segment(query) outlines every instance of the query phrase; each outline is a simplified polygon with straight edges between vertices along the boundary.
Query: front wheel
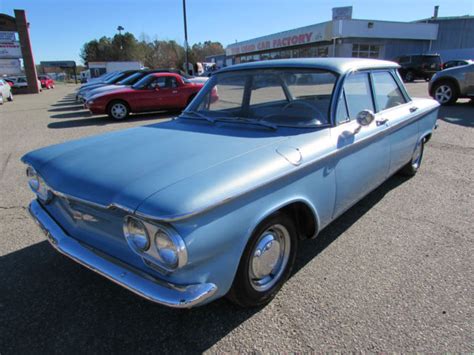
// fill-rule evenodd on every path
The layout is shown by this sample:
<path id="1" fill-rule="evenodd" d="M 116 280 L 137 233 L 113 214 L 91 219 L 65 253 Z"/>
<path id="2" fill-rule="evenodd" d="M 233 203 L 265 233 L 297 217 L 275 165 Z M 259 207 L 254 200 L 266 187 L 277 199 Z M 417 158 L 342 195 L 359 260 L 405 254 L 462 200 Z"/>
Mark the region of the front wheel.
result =
<path id="1" fill-rule="evenodd" d="M 291 218 L 287 215 L 283 213 L 276 213 L 265 220 L 257 227 L 249 241 L 243 254 L 232 286 L 227 296 L 233 303 L 243 307 L 256 307 L 270 302 L 288 278 L 292 270 L 296 256 L 298 240 L 295 226 Z"/>
<path id="2" fill-rule="evenodd" d="M 413 72 L 412 71 L 408 71 L 405 75 L 404 77 L 404 81 L 409 82 L 413 82 L 415 80 L 415 76 Z"/>
<path id="3" fill-rule="evenodd" d="M 13 100 L 13 95 L 11 91 L 8 98 L 8 101 L 12 102 Z"/>
<path id="4" fill-rule="evenodd" d="M 400 174 L 406 176 L 414 176 L 417 172 L 421 164 L 423 156 L 424 148 L 424 140 L 421 140 L 417 145 L 410 161 L 400 170 Z"/>
<path id="5" fill-rule="evenodd" d="M 111 103 L 110 102 L 108 109 L 108 116 L 116 120 L 122 120 L 129 116 L 130 111 L 127 104 L 125 102 L 121 101 L 115 101 Z"/>
<path id="6" fill-rule="evenodd" d="M 435 100 L 439 102 L 442 105 L 449 105 L 454 104 L 457 100 L 458 97 L 456 88 L 455 87 L 451 82 L 441 82 L 436 84 L 435 85 L 433 91 Z"/>

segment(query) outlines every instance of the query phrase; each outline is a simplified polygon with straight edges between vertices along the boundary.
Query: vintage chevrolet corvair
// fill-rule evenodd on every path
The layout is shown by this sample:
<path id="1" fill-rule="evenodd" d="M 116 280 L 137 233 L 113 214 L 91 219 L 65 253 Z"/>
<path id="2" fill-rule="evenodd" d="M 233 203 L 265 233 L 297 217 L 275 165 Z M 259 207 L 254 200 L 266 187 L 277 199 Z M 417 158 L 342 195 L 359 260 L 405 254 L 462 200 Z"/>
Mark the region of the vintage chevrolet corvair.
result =
<path id="1" fill-rule="evenodd" d="M 94 136 L 33 151 L 21 158 L 27 166 L 28 181 L 37 198 L 29 205 L 30 213 L 46 234 L 53 247 L 70 258 L 151 301 L 173 307 L 190 307 L 203 304 L 225 295 L 241 306 L 257 306 L 270 301 L 291 273 L 298 245 L 303 239 L 313 238 L 332 221 L 396 172 L 414 175 L 420 167 L 424 145 L 430 138 L 435 127 L 439 104 L 435 100 L 410 98 L 397 72 L 398 64 L 386 61 L 346 58 L 278 60 L 243 64 L 225 68 L 214 75 L 180 116 L 171 121 Z"/>

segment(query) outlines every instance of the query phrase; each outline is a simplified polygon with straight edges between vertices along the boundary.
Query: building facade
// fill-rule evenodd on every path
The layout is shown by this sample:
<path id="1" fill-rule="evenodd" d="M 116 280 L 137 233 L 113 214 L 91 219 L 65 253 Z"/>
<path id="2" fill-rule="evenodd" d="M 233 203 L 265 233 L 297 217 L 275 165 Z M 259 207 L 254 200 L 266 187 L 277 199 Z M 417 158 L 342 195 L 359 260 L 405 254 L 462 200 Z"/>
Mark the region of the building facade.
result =
<path id="1" fill-rule="evenodd" d="M 285 58 L 316 57 L 355 57 L 385 59 L 392 60 L 401 55 L 427 53 L 441 53 L 443 62 L 455 56 L 459 58 L 474 58 L 474 16 L 448 18 L 434 18 L 412 22 L 403 22 L 350 19 L 338 19 L 252 39 L 231 44 L 226 49 L 226 65 L 236 64 L 250 61 Z"/>

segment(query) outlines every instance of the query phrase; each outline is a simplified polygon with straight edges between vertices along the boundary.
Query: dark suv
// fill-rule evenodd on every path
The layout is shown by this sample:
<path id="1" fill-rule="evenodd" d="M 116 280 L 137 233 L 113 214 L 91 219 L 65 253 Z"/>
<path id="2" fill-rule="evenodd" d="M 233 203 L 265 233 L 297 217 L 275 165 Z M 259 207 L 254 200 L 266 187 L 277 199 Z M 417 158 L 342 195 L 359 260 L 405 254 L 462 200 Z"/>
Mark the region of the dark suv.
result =
<path id="1" fill-rule="evenodd" d="M 421 54 L 417 55 L 410 55 L 400 56 L 394 60 L 399 63 L 401 67 L 399 70 L 400 74 L 404 81 L 408 82 L 412 82 L 416 79 L 424 79 L 427 81 L 429 81 L 433 75 L 437 72 L 441 70 L 441 57 L 437 54 Z"/>

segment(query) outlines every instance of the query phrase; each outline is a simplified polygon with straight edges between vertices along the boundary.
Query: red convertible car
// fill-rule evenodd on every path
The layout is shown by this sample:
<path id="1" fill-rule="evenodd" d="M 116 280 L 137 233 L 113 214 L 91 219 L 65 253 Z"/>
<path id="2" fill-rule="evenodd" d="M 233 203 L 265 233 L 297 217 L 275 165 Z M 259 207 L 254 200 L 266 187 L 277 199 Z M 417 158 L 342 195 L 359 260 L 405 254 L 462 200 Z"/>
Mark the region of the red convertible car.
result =
<path id="1" fill-rule="evenodd" d="M 154 73 L 146 76 L 132 86 L 109 91 L 95 95 L 86 102 L 85 106 L 93 114 L 107 114 L 112 118 L 118 120 L 125 119 L 130 113 L 145 112 L 172 109 L 184 109 L 203 86 L 204 82 L 192 82 L 178 74 L 174 73 L 163 73 Z"/>
<path id="2" fill-rule="evenodd" d="M 39 75 L 38 78 L 39 82 L 40 80 L 41 86 L 42 88 L 51 89 L 53 89 L 55 84 L 54 80 L 52 79 L 47 75 Z"/>

